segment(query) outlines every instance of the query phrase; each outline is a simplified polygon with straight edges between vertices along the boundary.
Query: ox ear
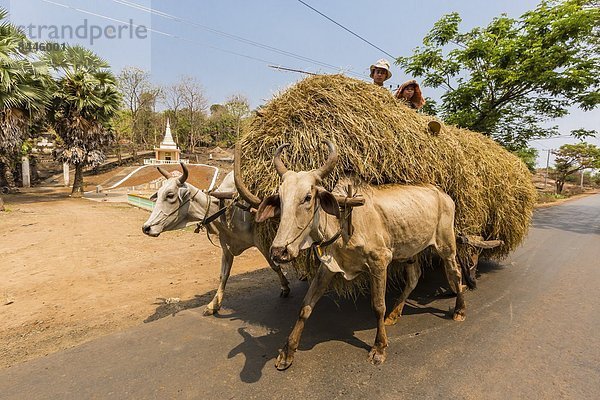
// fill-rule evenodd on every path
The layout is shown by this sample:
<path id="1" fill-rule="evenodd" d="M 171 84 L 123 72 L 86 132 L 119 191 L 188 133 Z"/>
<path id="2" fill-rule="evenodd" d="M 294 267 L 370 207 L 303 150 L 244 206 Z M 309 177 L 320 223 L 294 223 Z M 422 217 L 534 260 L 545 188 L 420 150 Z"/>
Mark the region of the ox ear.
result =
<path id="1" fill-rule="evenodd" d="M 280 198 L 278 194 L 277 194 L 266 197 L 259 206 L 255 217 L 255 221 L 259 223 L 276 216 L 280 215 Z"/>
<path id="2" fill-rule="evenodd" d="M 333 194 L 321 187 L 317 187 L 317 195 L 320 201 L 321 208 L 327 213 L 336 217 L 339 219 L 340 215 L 339 204 Z"/>
<path id="3" fill-rule="evenodd" d="M 150 200 L 154 202 L 156 202 L 158 196 L 158 192 L 155 192 L 155 193 L 151 195 Z"/>

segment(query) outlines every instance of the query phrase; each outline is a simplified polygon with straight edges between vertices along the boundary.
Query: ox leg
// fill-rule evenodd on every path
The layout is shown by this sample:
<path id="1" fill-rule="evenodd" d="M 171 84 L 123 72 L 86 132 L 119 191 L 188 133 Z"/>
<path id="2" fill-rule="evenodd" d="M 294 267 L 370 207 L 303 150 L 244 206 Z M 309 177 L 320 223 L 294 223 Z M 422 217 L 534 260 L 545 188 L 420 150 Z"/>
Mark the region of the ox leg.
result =
<path id="1" fill-rule="evenodd" d="M 406 264 L 405 269 L 405 286 L 400 296 L 396 302 L 392 311 L 384 321 L 385 325 L 395 325 L 402 312 L 405 302 L 416 286 L 420 277 L 421 273 L 421 267 L 417 264 L 413 263 L 411 264 Z"/>
<path id="2" fill-rule="evenodd" d="M 446 254 L 442 255 L 445 270 L 451 290 L 456 293 L 457 297 L 456 298 L 455 309 L 453 315 L 453 319 L 456 321 L 465 321 L 465 312 L 466 306 L 464 298 L 464 287 L 462 284 L 462 276 L 460 268 L 456 260 L 455 252 L 451 252 L 451 254 Z"/>
<path id="3" fill-rule="evenodd" d="M 280 266 L 275 264 L 271 259 L 269 253 L 259 249 L 265 258 L 268 262 L 270 267 L 276 272 L 279 278 L 281 287 L 280 297 L 285 298 L 289 296 L 290 291 L 289 282 L 285 276 Z"/>
<path id="4" fill-rule="evenodd" d="M 281 350 L 277 359 L 275 365 L 278 370 L 285 370 L 292 364 L 295 353 L 299 345 L 301 335 L 304 328 L 305 321 L 309 318 L 315 305 L 326 291 L 334 274 L 325 266 L 321 265 L 318 272 L 312 281 L 303 301 L 298 319 L 284 346 Z"/>
<path id="5" fill-rule="evenodd" d="M 221 270 L 219 286 L 217 292 L 212 300 L 206 307 L 203 313 L 203 315 L 207 316 L 215 314 L 221 307 L 223 297 L 226 284 L 230 274 L 234 256 L 233 255 L 227 246 L 222 246 Z"/>
<path id="6" fill-rule="evenodd" d="M 382 364 L 385 360 L 387 355 L 386 350 L 388 343 L 384 319 L 386 309 L 385 304 L 385 296 L 387 272 L 386 263 L 381 267 L 375 266 L 371 270 L 370 280 L 371 286 L 371 302 L 377 321 L 377 331 L 374 345 L 369 353 L 368 359 L 372 364 L 377 365 Z"/>

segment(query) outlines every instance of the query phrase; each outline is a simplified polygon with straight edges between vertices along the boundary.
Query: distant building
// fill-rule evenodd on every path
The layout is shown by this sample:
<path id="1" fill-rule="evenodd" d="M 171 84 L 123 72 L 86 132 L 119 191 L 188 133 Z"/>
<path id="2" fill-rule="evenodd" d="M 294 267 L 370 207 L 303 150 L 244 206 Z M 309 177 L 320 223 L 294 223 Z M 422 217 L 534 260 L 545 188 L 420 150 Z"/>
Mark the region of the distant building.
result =
<path id="1" fill-rule="evenodd" d="M 171 132 L 169 119 L 167 119 L 166 132 L 164 138 L 159 147 L 154 149 L 155 153 L 155 158 L 144 159 L 144 164 L 177 164 L 181 162 L 188 164 L 189 160 L 180 158 L 180 151 L 177 145 L 174 141 Z"/>
<path id="2" fill-rule="evenodd" d="M 40 135 L 33 140 L 34 144 L 32 148 L 32 154 L 37 155 L 51 155 L 56 145 L 55 140 L 55 135 L 49 132 L 44 132 L 39 134 Z"/>

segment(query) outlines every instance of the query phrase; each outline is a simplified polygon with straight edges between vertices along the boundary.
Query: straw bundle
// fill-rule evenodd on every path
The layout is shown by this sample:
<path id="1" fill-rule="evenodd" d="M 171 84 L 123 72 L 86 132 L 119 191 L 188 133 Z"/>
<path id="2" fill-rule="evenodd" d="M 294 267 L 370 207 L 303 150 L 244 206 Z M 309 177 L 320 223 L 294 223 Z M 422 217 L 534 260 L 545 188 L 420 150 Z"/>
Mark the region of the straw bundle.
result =
<path id="1" fill-rule="evenodd" d="M 337 146 L 339 157 L 335 170 L 323 184 L 331 190 L 341 175 L 349 172 L 374 185 L 391 183 L 410 184 L 430 183 L 437 186 L 450 195 L 456 203 L 456 233 L 467 235 L 478 235 L 488 239 L 504 240 L 504 246 L 485 251 L 483 257 L 504 257 L 522 241 L 528 229 L 536 196 L 529 172 L 519 158 L 513 155 L 484 135 L 452 126 L 445 126 L 438 135 L 433 135 L 426 126 L 432 118 L 418 113 L 396 100 L 386 89 L 340 75 L 321 75 L 307 78 L 272 99 L 250 125 L 241 140 L 242 155 L 241 162 L 244 181 L 253 192 L 262 198 L 275 192 L 279 184 L 279 177 L 274 169 L 272 160 L 275 149 L 282 143 L 291 143 L 282 158 L 287 167 L 296 171 L 313 169 L 322 165 L 329 154 L 322 140 L 330 140 Z M 264 240 L 273 240 L 275 229 L 272 225 L 264 227 Z"/>

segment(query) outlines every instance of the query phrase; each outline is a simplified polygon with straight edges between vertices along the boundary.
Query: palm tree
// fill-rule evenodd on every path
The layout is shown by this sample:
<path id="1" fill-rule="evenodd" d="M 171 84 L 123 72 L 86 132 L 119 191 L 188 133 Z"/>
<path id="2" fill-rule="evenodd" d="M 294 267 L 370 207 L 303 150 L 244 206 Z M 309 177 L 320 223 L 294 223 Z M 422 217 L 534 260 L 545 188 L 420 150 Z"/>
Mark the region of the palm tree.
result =
<path id="1" fill-rule="evenodd" d="M 56 132 L 62 140 L 63 144 L 56 152 L 56 159 L 75 165 L 76 171 L 71 196 L 80 197 L 83 193 L 83 168 L 87 166 L 97 166 L 105 160 L 104 150 L 114 139 L 111 121 L 118 111 L 122 100 L 116 85 L 116 79 L 109 69 L 109 65 L 92 51 L 79 46 L 73 46 L 60 51 L 49 52 L 46 58 L 57 74 L 56 86 L 51 105 L 50 121 Z"/>
<path id="2" fill-rule="evenodd" d="M 44 114 L 49 97 L 48 88 L 51 82 L 45 63 L 36 58 L 28 49 L 29 41 L 23 33 L 6 19 L 8 15 L 6 9 L 0 8 L 0 168 L 3 172 L 9 187 L 14 187 L 14 180 L 12 174 L 14 162 L 19 154 L 23 140 L 27 135 L 32 123 L 38 121 Z"/>

